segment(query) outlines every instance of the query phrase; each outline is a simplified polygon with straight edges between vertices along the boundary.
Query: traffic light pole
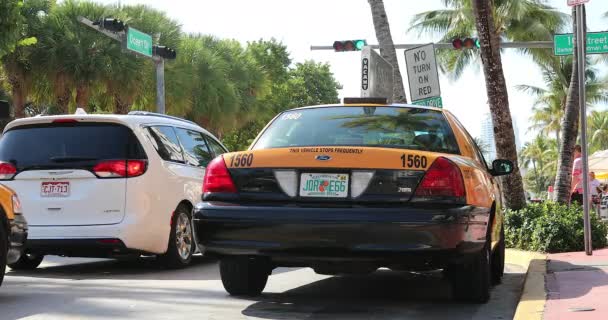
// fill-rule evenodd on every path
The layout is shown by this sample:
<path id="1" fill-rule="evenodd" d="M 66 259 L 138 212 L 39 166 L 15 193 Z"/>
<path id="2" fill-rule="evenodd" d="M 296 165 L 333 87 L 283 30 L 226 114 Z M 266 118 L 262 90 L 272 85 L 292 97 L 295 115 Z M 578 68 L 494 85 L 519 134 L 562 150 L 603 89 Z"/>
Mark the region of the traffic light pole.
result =
<path id="1" fill-rule="evenodd" d="M 165 95 L 164 72 L 164 59 L 161 57 L 155 57 L 154 61 L 156 68 L 156 99 L 157 113 L 165 114 Z"/>
<path id="2" fill-rule="evenodd" d="M 501 48 L 553 48 L 554 45 L 553 41 L 529 41 L 525 42 L 501 42 Z M 396 49 L 409 49 L 418 47 L 429 44 L 427 43 L 421 43 L 417 44 L 395 44 L 394 47 Z M 452 43 L 435 43 L 435 49 L 454 49 Z M 310 49 L 314 51 L 315 50 L 334 50 L 334 46 L 311 46 Z M 381 47 L 378 45 L 367 45 L 374 49 L 378 49 Z"/>

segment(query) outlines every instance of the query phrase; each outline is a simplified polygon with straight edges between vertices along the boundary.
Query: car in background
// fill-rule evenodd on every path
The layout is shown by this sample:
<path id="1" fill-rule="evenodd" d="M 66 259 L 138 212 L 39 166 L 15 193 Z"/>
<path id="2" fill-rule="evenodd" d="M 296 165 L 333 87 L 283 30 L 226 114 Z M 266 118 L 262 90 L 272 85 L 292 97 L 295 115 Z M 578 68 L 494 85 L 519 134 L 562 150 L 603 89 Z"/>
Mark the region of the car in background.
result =
<path id="1" fill-rule="evenodd" d="M 187 266 L 196 250 L 191 225 L 191 212 L 194 204 L 200 200 L 202 179 L 208 162 L 227 151 L 217 138 L 193 122 L 169 116 L 145 112 L 132 112 L 127 115 L 91 115 L 83 114 L 35 117 L 16 120 L 7 125 L 0 143 L 0 174 L 2 182 L 19 193 L 30 226 L 26 252 L 17 262 L 9 265 L 12 269 L 32 269 L 38 266 L 45 255 L 88 257 L 113 257 L 125 255 L 154 254 L 169 267 Z"/>
<path id="2" fill-rule="evenodd" d="M 16 193 L 6 186 L 0 185 L 0 285 L 2 284 L 4 276 L 6 264 L 14 263 L 19 259 L 26 241 L 28 228 L 27 223 L 23 215 L 21 205 L 18 197 Z"/>
<path id="3" fill-rule="evenodd" d="M 472 138 L 456 118 L 447 110 L 411 105 L 388 104 L 377 99 L 349 99 L 345 104 L 314 106 L 288 110 L 276 116 L 259 135 L 247 151 L 228 153 L 214 159 L 207 168 L 203 188 L 203 201 L 195 207 L 194 222 L 198 241 L 206 250 L 206 254 L 220 257 L 220 274 L 225 289 L 232 295 L 256 295 L 261 293 L 274 267 L 310 267 L 320 274 L 368 273 L 384 267 L 396 270 L 425 270 L 444 269 L 451 280 L 455 298 L 480 303 L 488 302 L 492 282 L 499 283 L 503 275 L 505 249 L 501 195 L 494 177 L 509 174 L 514 166 L 509 160 L 494 160 L 492 168 L 488 168 L 482 154 Z"/>

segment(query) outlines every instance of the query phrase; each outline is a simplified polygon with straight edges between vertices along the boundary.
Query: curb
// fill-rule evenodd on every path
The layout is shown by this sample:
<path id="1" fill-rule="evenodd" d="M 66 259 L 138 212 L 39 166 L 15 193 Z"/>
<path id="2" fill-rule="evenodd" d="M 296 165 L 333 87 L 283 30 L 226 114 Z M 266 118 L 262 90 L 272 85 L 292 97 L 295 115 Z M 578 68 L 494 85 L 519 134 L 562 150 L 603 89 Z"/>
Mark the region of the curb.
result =
<path id="1" fill-rule="evenodd" d="M 524 285 L 521 296 L 519 300 L 513 320 L 542 320 L 546 301 L 545 281 L 546 267 L 546 261 L 547 255 L 535 252 L 531 252 L 514 249 L 506 249 L 506 263 L 515 264 L 523 267 L 527 269 L 526 275 L 524 281 Z"/>

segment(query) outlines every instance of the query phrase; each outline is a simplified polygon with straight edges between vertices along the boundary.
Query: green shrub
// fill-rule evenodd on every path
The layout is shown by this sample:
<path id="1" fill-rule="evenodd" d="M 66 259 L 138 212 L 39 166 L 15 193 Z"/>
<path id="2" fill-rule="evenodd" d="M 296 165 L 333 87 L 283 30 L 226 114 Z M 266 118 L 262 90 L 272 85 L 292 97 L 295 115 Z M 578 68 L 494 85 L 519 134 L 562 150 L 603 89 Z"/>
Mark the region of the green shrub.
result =
<path id="1" fill-rule="evenodd" d="M 544 252 L 559 252 L 580 251 L 584 250 L 583 221 L 583 209 L 579 206 L 571 206 L 563 205 L 553 202 L 533 203 L 518 211 L 507 210 L 505 214 L 505 238 L 507 247 Z M 594 249 L 606 247 L 607 243 L 608 226 L 598 218 L 596 213 L 590 212 L 591 220 L 593 247 Z"/>

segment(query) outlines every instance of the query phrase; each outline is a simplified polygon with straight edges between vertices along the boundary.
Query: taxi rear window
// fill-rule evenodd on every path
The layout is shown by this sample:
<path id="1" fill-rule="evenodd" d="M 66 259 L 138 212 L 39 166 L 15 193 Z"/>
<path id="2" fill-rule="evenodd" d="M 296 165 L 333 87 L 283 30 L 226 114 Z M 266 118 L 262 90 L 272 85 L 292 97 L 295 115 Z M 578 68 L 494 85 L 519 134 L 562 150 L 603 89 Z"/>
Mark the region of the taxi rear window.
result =
<path id="1" fill-rule="evenodd" d="M 458 154 L 459 150 L 451 128 L 441 112 L 422 108 L 382 107 L 323 107 L 288 111 L 278 116 L 263 133 L 253 147 L 253 149 L 260 149 L 313 146 L 356 146 L 398 148 Z"/>

